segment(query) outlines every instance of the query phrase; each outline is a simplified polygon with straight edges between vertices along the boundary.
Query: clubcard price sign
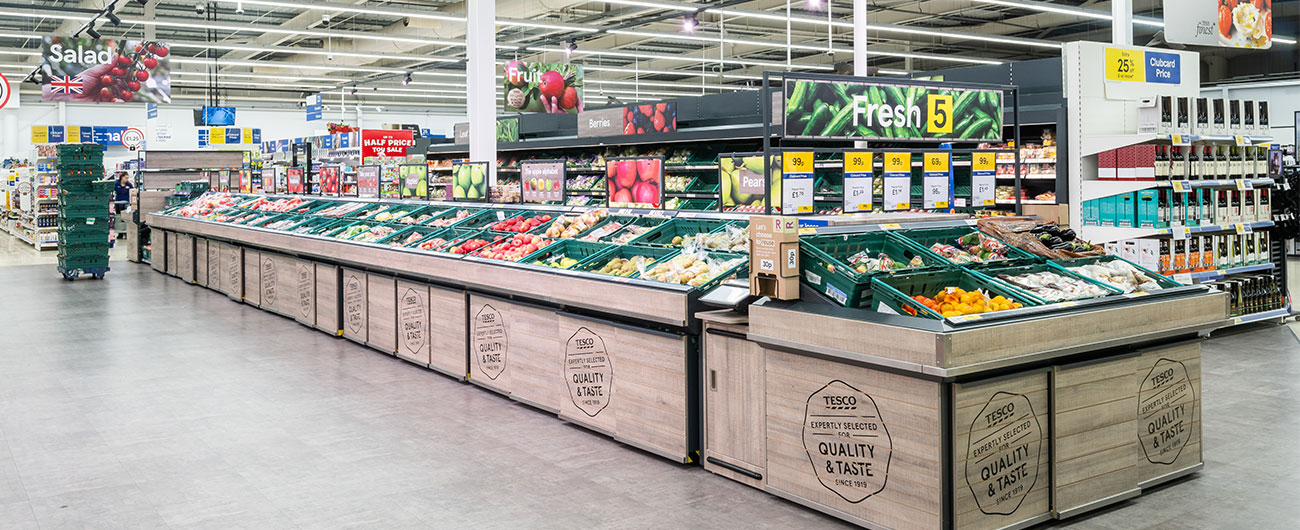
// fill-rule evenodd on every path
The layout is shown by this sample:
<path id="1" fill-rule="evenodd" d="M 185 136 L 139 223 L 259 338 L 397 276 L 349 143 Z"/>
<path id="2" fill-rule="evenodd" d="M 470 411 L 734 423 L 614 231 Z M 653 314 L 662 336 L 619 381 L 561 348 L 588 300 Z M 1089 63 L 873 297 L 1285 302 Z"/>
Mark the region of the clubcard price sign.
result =
<path id="1" fill-rule="evenodd" d="M 813 152 L 784 152 L 783 156 L 782 175 L 782 188 L 783 192 L 781 208 L 781 214 L 804 214 L 813 212 L 813 191 L 814 183 Z"/>
<path id="2" fill-rule="evenodd" d="M 884 208 L 887 211 L 907 210 L 911 208 L 911 152 L 889 152 L 884 154 L 884 180 L 883 184 Z"/>
<path id="3" fill-rule="evenodd" d="M 924 181 L 923 208 L 928 209 L 945 209 L 950 207 L 951 199 L 950 187 L 951 177 L 951 153 L 927 152 L 923 156 L 923 169 Z"/>
<path id="4" fill-rule="evenodd" d="M 850 152 L 844 154 L 844 170 L 843 207 L 844 213 L 867 212 L 872 210 L 874 198 L 874 154 L 870 152 Z"/>
<path id="5" fill-rule="evenodd" d="M 975 207 L 985 207 L 995 205 L 996 169 L 996 154 L 991 152 L 975 152 L 972 158 L 972 192 L 971 205 Z"/>

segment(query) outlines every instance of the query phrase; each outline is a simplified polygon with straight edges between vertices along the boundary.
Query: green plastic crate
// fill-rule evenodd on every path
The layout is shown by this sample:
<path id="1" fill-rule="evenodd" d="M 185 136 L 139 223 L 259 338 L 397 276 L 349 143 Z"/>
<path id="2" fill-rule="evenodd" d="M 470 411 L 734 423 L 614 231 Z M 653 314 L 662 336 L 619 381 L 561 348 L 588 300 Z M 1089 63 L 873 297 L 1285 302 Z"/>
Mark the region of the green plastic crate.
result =
<path id="1" fill-rule="evenodd" d="M 709 199 L 695 198 L 697 199 L 689 199 L 683 202 L 678 206 L 677 210 L 706 211 L 713 211 L 717 209 L 717 200 Z"/>
<path id="2" fill-rule="evenodd" d="M 59 254 L 70 258 L 93 257 L 102 255 L 107 256 L 109 249 L 109 243 L 106 236 L 103 240 L 75 243 L 59 243 L 58 248 Z"/>
<path id="3" fill-rule="evenodd" d="M 60 210 L 56 218 L 75 223 L 95 224 L 96 223 L 107 223 L 110 215 L 107 207 L 95 210 L 87 209 Z"/>
<path id="4" fill-rule="evenodd" d="M 698 251 L 706 259 L 720 261 L 734 261 L 734 263 L 710 279 L 697 285 L 690 285 L 689 282 L 680 284 L 690 286 L 701 291 L 708 291 L 728 280 L 738 275 L 744 274 L 748 269 L 749 255 L 735 252 L 715 251 Z M 684 254 L 680 251 L 658 261 L 652 266 L 646 268 L 647 273 L 651 272 L 655 267 L 678 258 Z M 645 274 L 641 274 L 636 277 L 650 281 L 660 281 L 649 277 Z"/>
<path id="5" fill-rule="evenodd" d="M 476 238 L 485 240 L 487 244 L 480 248 L 485 248 L 505 238 L 498 233 L 487 230 L 460 228 L 451 228 L 440 235 L 436 233 L 433 237 L 442 237 L 449 242 L 437 251 L 445 252 L 452 247 L 460 244 L 465 241 Z"/>
<path id="6" fill-rule="evenodd" d="M 1049 261 L 1047 265 L 1072 272 L 1070 269 L 1094 264 L 1104 264 L 1116 261 L 1120 261 L 1128 264 L 1156 283 L 1162 289 L 1177 287 L 1184 285 L 1168 277 L 1155 272 L 1124 259 L 1111 255 L 1102 256 L 1075 258 L 1074 259 Z M 1122 291 L 1121 287 L 1099 280 L 1094 280 L 1117 290 Z"/>
<path id="7" fill-rule="evenodd" d="M 425 221 L 431 220 L 443 212 L 448 208 L 436 206 L 421 206 L 405 205 L 411 209 L 407 214 L 393 219 L 392 222 L 407 226 L 414 226 L 421 223 L 417 222 L 422 215 L 429 215 L 430 219 L 425 219 Z"/>
<path id="8" fill-rule="evenodd" d="M 417 242 L 444 229 L 416 226 L 407 226 L 402 228 L 393 234 L 376 242 L 376 243 L 396 247 L 402 247 L 407 238 L 412 235 L 419 236 L 410 242 Z M 395 227 L 406 226 L 403 225 L 394 224 Z"/>
<path id="9" fill-rule="evenodd" d="M 87 209 L 100 208 L 107 208 L 110 202 L 108 195 L 102 196 L 75 194 L 61 193 L 58 199 L 58 205 L 61 210 Z"/>
<path id="10" fill-rule="evenodd" d="M 572 239 L 561 239 L 520 260 L 520 263 L 534 264 L 559 268 L 572 268 L 593 256 L 606 251 L 613 246 L 607 243 L 581 241 Z M 577 262 L 567 267 L 558 266 L 559 261 L 565 257 L 577 260 Z"/>
<path id="11" fill-rule="evenodd" d="M 374 220 L 374 217 L 383 212 L 392 209 L 398 205 L 383 203 L 376 203 L 374 204 L 365 206 L 346 215 L 343 218 L 355 220 Z"/>
<path id="12" fill-rule="evenodd" d="M 803 283 L 835 300 L 846 307 L 862 307 L 871 300 L 871 279 L 878 275 L 916 272 L 922 270 L 947 267 L 947 261 L 929 251 L 910 244 L 884 231 L 852 234 L 807 236 L 800 239 L 801 277 Z M 898 269 L 890 271 L 869 271 L 861 274 L 849 262 L 850 257 L 866 249 L 876 258 L 881 252 L 896 262 L 906 264 L 916 257 L 920 257 L 925 263 L 924 267 Z"/>
<path id="13" fill-rule="evenodd" d="M 478 234 L 482 230 L 451 228 L 439 228 L 425 227 L 434 231 L 421 240 L 405 245 L 405 248 L 412 248 L 429 252 L 442 252 L 442 249 L 453 245 L 471 236 Z M 444 242 L 430 248 L 420 248 L 424 245 L 440 239 Z"/>
<path id="14" fill-rule="evenodd" d="M 104 230 L 82 230 L 58 231 L 57 236 L 59 245 L 63 245 L 85 243 L 101 243 L 108 245 L 109 231 L 106 224 Z"/>
<path id="15" fill-rule="evenodd" d="M 626 259 L 636 256 L 642 256 L 652 259 L 644 265 L 648 269 L 663 259 L 677 254 L 680 249 L 659 247 L 649 247 L 633 245 L 612 246 L 603 252 L 592 255 L 585 260 L 573 266 L 570 270 L 587 271 L 597 273 L 606 263 L 615 258 L 622 258 Z M 624 277 L 636 277 L 638 273 L 634 272 Z"/>
<path id="16" fill-rule="evenodd" d="M 589 230 L 579 235 L 576 239 L 583 240 L 592 235 L 604 227 L 616 222 L 622 225 L 619 229 L 596 238 L 598 242 L 614 243 L 615 239 L 619 238 L 621 234 L 627 233 L 627 227 L 633 225 L 649 229 L 661 225 L 669 220 L 665 218 L 636 216 L 609 216 L 592 226 Z"/>
<path id="17" fill-rule="evenodd" d="M 522 210 L 501 210 L 492 209 L 481 211 L 451 225 L 451 227 L 485 229 L 489 226 L 507 218 L 514 217 L 525 212 Z"/>
<path id="18" fill-rule="evenodd" d="M 92 257 L 66 257 L 61 254 L 58 257 L 58 266 L 64 270 L 82 270 L 98 268 L 107 268 L 109 263 L 109 259 L 106 253 L 102 256 Z"/>
<path id="19" fill-rule="evenodd" d="M 676 237 L 687 238 L 696 234 L 713 232 L 729 224 L 729 221 L 704 219 L 679 219 L 671 220 L 658 226 L 629 242 L 633 244 L 648 246 L 675 248 L 680 248 L 680 243 L 674 244 L 672 240 Z"/>
<path id="20" fill-rule="evenodd" d="M 310 218 L 309 220 L 299 224 L 290 229 L 294 233 L 310 235 L 323 235 L 341 226 L 350 225 L 352 221 L 334 218 Z"/>
<path id="21" fill-rule="evenodd" d="M 894 231 L 893 233 L 912 245 L 929 250 L 933 244 L 939 243 L 957 247 L 960 238 L 969 234 L 981 233 L 973 227 L 967 226 L 957 226 L 955 227 L 906 230 L 900 231 Z M 1004 259 L 987 261 L 989 263 L 1010 264 L 1025 264 L 1041 262 L 1036 256 L 1027 252 L 1009 245 L 991 236 L 983 234 L 988 238 L 1003 244 L 1007 250 Z M 962 265 L 944 257 L 940 255 L 951 265 Z"/>
<path id="22" fill-rule="evenodd" d="M 1025 293 L 1041 304 L 1047 304 L 1068 301 L 1096 298 L 1122 293 L 1121 291 L 1108 285 L 1057 267 L 1052 267 L 1047 263 L 1015 266 L 996 266 L 992 265 L 967 267 L 972 271 L 987 278 L 991 281 L 997 282 Z M 1049 300 L 1028 289 L 998 276 L 1005 274 L 1013 276 L 1040 272 L 1049 272 L 1080 281 L 1101 288 L 1105 293 L 1091 296 L 1082 296 L 1060 300 Z"/>
<path id="23" fill-rule="evenodd" d="M 983 290 L 991 296 L 1003 296 L 1026 307 L 1040 305 L 1034 298 L 1020 291 L 968 270 L 959 268 L 915 273 L 877 276 L 872 279 L 872 296 L 870 308 L 879 312 L 890 312 L 932 319 L 943 319 L 941 315 L 910 297 L 918 295 L 931 296 L 947 287 L 958 287 L 966 291 Z"/>

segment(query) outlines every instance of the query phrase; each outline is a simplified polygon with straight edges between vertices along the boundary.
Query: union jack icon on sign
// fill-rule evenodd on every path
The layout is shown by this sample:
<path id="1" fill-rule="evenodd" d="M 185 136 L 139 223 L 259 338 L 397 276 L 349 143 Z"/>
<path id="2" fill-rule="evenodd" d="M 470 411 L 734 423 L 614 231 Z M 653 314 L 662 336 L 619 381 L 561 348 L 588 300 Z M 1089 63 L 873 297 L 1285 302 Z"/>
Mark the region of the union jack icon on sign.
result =
<path id="1" fill-rule="evenodd" d="M 79 79 L 66 76 L 55 77 L 50 81 L 51 92 L 55 94 L 82 94 L 84 85 Z"/>

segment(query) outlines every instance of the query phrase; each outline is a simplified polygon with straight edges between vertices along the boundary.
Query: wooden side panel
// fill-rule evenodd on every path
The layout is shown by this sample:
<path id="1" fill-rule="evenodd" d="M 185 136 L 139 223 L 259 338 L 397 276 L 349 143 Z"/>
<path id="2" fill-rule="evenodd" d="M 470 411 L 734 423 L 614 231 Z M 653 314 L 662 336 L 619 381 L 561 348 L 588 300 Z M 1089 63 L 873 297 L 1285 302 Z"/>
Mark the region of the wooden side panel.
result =
<path id="1" fill-rule="evenodd" d="M 316 271 L 317 267 L 315 263 L 306 260 L 298 259 L 295 262 L 295 269 L 292 275 L 292 285 L 281 285 L 285 293 L 292 293 L 293 303 L 293 316 L 299 323 L 315 327 L 316 321 L 317 299 L 316 295 L 317 287 Z"/>
<path id="2" fill-rule="evenodd" d="M 1195 466 L 1202 463 L 1201 345 L 1198 341 L 1180 345 L 1143 351 L 1137 362 L 1136 383 L 1138 401 L 1137 416 L 1137 436 L 1141 450 L 1138 455 L 1138 481 L 1142 483 Z"/>
<path id="3" fill-rule="evenodd" d="M 292 258 L 282 255 L 263 251 L 259 253 L 260 265 L 258 286 L 260 307 L 265 310 L 276 313 L 285 314 L 281 307 L 283 300 L 283 294 L 279 288 L 279 277 L 281 269 L 290 267 Z"/>
<path id="4" fill-rule="evenodd" d="M 429 341 L 430 345 L 429 367 L 462 380 L 466 379 L 470 372 L 469 352 L 469 328 L 468 295 L 464 292 L 433 287 L 429 287 Z"/>
<path id="5" fill-rule="evenodd" d="M 397 318 L 396 309 L 395 278 L 391 276 L 378 275 L 372 273 L 367 275 L 367 313 L 368 328 L 366 344 L 375 349 L 391 355 L 396 353 L 397 348 L 396 322 Z"/>
<path id="6" fill-rule="evenodd" d="M 166 273 L 173 276 L 178 276 L 179 267 L 178 258 L 178 234 L 174 232 L 167 232 L 165 237 L 166 241 Z"/>
<path id="7" fill-rule="evenodd" d="M 194 236 L 186 234 L 177 234 L 177 255 L 178 265 L 177 276 L 182 280 L 188 283 L 193 283 L 195 274 L 195 240 Z"/>
<path id="8" fill-rule="evenodd" d="M 207 247 L 207 274 L 208 276 L 206 286 L 211 289 L 223 292 L 222 287 L 223 283 L 222 278 L 224 277 L 223 273 L 222 248 L 224 244 L 214 240 L 209 240 Z"/>
<path id="9" fill-rule="evenodd" d="M 512 398 L 552 412 L 558 412 L 566 391 L 562 379 L 563 350 L 558 337 L 557 315 L 554 310 L 519 304 L 509 304 L 507 309 L 510 346 L 509 354 L 512 373 L 510 394 Z"/>
<path id="10" fill-rule="evenodd" d="M 1053 387 L 1052 410 L 1053 438 L 1052 443 L 1053 509 L 1057 512 L 1066 512 L 1101 500 L 1135 491 L 1137 487 L 1137 459 L 1141 450 L 1134 435 L 1137 431 L 1137 396 L 1133 389 L 1134 374 L 1137 369 L 1137 357 L 1130 356 L 1053 368 Z"/>
<path id="11" fill-rule="evenodd" d="M 262 285 L 261 278 L 262 267 L 261 252 L 246 248 L 244 251 L 244 302 L 259 307 L 261 306 Z"/>
<path id="12" fill-rule="evenodd" d="M 766 350 L 767 489 L 887 527 L 897 529 L 934 529 L 941 525 L 942 500 L 940 384 L 866 368 L 771 350 Z"/>
<path id="13" fill-rule="evenodd" d="M 559 332 L 557 381 L 563 382 L 553 389 L 561 394 L 559 415 L 568 421 L 610 434 L 630 444 L 682 462 L 689 460 L 689 418 L 687 390 L 687 342 L 683 336 L 641 331 L 634 328 L 560 314 L 558 318 Z"/>
<path id="14" fill-rule="evenodd" d="M 343 267 L 340 290 L 341 296 L 343 337 L 365 344 L 367 338 L 368 325 L 367 312 L 367 274 L 363 271 Z"/>
<path id="15" fill-rule="evenodd" d="M 503 301 L 471 294 L 469 298 L 469 321 L 468 336 L 470 367 L 468 380 L 472 383 L 509 395 L 513 387 L 510 381 L 517 370 L 513 370 L 511 347 L 518 338 L 511 336 L 511 323 L 509 317 L 509 304 Z"/>
<path id="16" fill-rule="evenodd" d="M 195 264 L 194 283 L 203 286 L 208 286 L 209 278 L 208 272 L 209 264 L 208 240 L 204 238 L 195 237 L 194 264 Z"/>
<path id="17" fill-rule="evenodd" d="M 150 264 L 153 269 L 159 272 L 166 272 L 166 250 L 167 232 L 156 228 L 153 228 L 151 238 L 151 249 Z"/>
<path id="18" fill-rule="evenodd" d="M 316 306 L 315 313 L 315 327 L 327 333 L 338 335 L 342 334 L 342 323 L 340 315 L 341 291 L 339 270 L 337 266 L 315 263 L 315 272 L 316 287 L 315 296 Z"/>
<path id="19" fill-rule="evenodd" d="M 957 528 L 994 529 L 1010 526 L 1051 512 L 1050 439 L 1049 372 L 1039 371 L 991 381 L 952 385 L 954 409 L 953 420 L 953 461 L 954 515 Z"/>
<path id="20" fill-rule="evenodd" d="M 429 287 L 425 284 L 402 280 L 396 280 L 396 356 L 426 367 L 430 364 L 430 320 Z"/>
<path id="21" fill-rule="evenodd" d="M 766 477 L 765 381 L 764 375 L 765 365 L 764 350 L 755 343 L 738 338 L 708 333 L 709 323 L 703 336 L 704 378 L 703 398 L 705 406 L 703 452 L 705 469 L 761 489 L 766 482 L 711 463 L 709 459 L 714 458 L 756 473 Z"/>
<path id="22" fill-rule="evenodd" d="M 244 260 L 242 247 L 222 242 L 222 250 L 223 272 L 222 282 L 223 291 L 227 296 L 236 301 L 243 301 L 244 277 Z"/>

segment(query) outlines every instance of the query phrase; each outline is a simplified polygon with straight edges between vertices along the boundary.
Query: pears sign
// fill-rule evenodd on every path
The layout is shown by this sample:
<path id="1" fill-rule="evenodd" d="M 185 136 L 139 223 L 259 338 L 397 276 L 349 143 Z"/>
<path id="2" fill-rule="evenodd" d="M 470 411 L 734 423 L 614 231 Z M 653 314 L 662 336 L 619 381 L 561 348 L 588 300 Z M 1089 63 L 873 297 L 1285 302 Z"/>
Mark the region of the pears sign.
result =
<path id="1" fill-rule="evenodd" d="M 453 178 L 453 184 L 452 196 L 453 200 L 474 201 L 486 201 L 488 193 L 488 162 L 459 162 L 453 164 L 452 172 Z"/>

